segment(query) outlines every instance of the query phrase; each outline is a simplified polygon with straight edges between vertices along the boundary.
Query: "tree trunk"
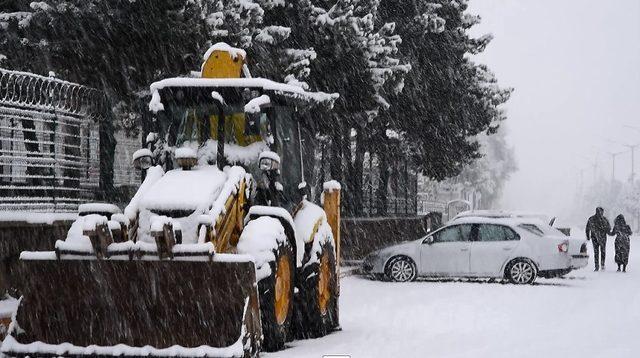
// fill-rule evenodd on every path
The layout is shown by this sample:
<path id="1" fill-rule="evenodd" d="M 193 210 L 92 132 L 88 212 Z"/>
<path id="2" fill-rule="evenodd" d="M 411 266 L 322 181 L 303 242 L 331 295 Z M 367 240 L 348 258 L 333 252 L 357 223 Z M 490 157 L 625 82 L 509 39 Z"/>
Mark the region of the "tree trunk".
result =
<path id="1" fill-rule="evenodd" d="M 355 156 L 352 167 L 351 179 L 353 184 L 351 187 L 351 191 L 353 194 L 353 214 L 358 217 L 363 216 L 363 171 L 364 165 L 365 143 L 365 136 L 363 128 L 358 128 L 357 131 L 355 145 Z"/>
<path id="2" fill-rule="evenodd" d="M 316 179 L 315 192 L 315 197 L 318 198 L 320 197 L 323 191 L 323 184 L 325 180 L 326 175 L 325 170 L 326 166 L 327 154 L 326 156 L 327 148 L 326 150 L 327 145 L 324 141 L 320 141 L 319 145 L 321 149 L 321 155 L 319 165 L 319 171 L 318 175 Z"/>
<path id="3" fill-rule="evenodd" d="M 386 152 L 383 147 L 378 153 L 379 163 L 379 178 L 378 187 L 376 191 L 376 203 L 377 215 L 382 216 L 387 216 L 388 198 L 388 194 L 387 190 L 389 181 L 389 160 L 387 150 Z"/>
<path id="4" fill-rule="evenodd" d="M 100 171 L 99 186 L 100 192 L 96 199 L 99 200 L 104 200 L 108 202 L 116 202 L 121 198 L 116 198 L 117 194 L 114 185 L 114 159 L 116 143 L 114 135 L 113 115 L 107 115 L 107 117 L 100 120 L 99 125 L 99 149 Z"/>
<path id="5" fill-rule="evenodd" d="M 351 128 L 349 125 L 343 124 L 341 127 L 342 140 L 341 145 L 342 145 L 341 149 L 343 157 L 343 166 L 344 164 L 343 173 L 347 174 L 343 177 L 344 184 L 343 188 L 344 198 L 343 204 L 345 215 L 351 217 L 355 215 L 354 205 L 355 201 L 355 191 L 357 190 L 356 181 L 354 170 L 352 151 Z"/>
<path id="6" fill-rule="evenodd" d="M 342 209 L 344 216 L 351 216 L 351 210 L 350 183 L 345 181 L 345 165 L 350 163 L 350 157 L 348 149 L 349 136 L 345 136 L 345 126 L 344 121 L 337 118 L 333 118 L 334 123 L 333 134 L 331 140 L 331 151 L 329 167 L 331 179 L 340 182 L 342 186 Z M 346 175 L 350 173 L 347 166 Z"/>
<path id="7" fill-rule="evenodd" d="M 343 140 L 341 130 L 341 122 L 334 118 L 335 125 L 333 129 L 333 135 L 331 139 L 331 152 L 329 160 L 329 167 L 331 178 L 340 182 L 342 182 L 343 175 L 342 168 L 342 160 L 343 156 L 342 149 L 342 142 Z"/>

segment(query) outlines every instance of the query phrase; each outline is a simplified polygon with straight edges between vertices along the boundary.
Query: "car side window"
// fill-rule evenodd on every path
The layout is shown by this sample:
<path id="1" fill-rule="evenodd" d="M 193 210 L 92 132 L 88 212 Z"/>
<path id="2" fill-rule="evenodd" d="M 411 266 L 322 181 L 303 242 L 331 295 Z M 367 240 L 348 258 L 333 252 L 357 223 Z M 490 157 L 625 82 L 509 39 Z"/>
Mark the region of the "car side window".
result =
<path id="1" fill-rule="evenodd" d="M 460 231 L 461 239 L 460 241 L 471 241 L 472 231 L 473 225 L 471 224 L 461 224 L 463 225 L 458 225 Z"/>
<path id="2" fill-rule="evenodd" d="M 464 236 L 461 230 L 461 226 L 467 226 L 465 225 L 455 225 L 441 230 L 434 235 L 434 242 L 437 243 L 450 242 L 467 241 L 468 237 L 468 232 L 466 236 Z"/>
<path id="3" fill-rule="evenodd" d="M 478 230 L 478 240 L 483 242 L 502 241 L 508 241 L 519 240 L 518 235 L 511 229 L 507 227 L 502 225 L 488 224 L 480 224 Z"/>
<path id="4" fill-rule="evenodd" d="M 520 236 L 512 229 L 506 226 L 502 226 L 503 229 L 505 233 L 506 240 L 513 241 L 515 241 L 520 240 Z"/>

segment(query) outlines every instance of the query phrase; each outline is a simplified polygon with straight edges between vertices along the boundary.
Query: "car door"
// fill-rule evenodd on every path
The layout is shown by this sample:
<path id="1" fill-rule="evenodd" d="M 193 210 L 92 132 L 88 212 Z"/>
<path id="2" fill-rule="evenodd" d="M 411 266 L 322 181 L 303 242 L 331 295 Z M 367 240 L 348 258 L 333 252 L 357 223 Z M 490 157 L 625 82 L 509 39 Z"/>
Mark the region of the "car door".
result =
<path id="1" fill-rule="evenodd" d="M 466 275 L 469 270 L 469 252 L 470 248 L 469 235 L 472 226 L 468 224 L 460 224 L 447 227 L 438 231 L 424 240 L 421 245 L 421 273 L 426 275 L 449 276 Z"/>
<path id="2" fill-rule="evenodd" d="M 503 273 L 502 268 L 507 261 L 513 257 L 513 253 L 518 245 L 520 239 L 517 233 L 507 226 L 495 224 L 477 224 L 473 231 L 470 253 L 470 275 L 475 276 L 484 276 L 501 277 Z"/>

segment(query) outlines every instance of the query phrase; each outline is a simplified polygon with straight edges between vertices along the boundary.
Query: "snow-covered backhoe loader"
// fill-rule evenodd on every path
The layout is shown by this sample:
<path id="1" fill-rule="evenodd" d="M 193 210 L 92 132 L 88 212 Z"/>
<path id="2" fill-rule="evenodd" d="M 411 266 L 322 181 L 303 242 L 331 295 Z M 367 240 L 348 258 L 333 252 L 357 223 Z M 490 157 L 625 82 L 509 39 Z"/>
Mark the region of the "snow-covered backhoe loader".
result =
<path id="1" fill-rule="evenodd" d="M 323 336 L 338 326 L 340 186 L 335 182 L 324 183 L 323 208 L 306 200 L 300 128 L 307 115 L 319 104 L 330 104 L 336 95 L 306 91 L 300 87 L 249 76 L 243 51 L 221 43 L 207 50 L 199 77 L 166 79 L 152 84 L 149 109 L 154 112 L 154 131 L 147 136 L 146 147 L 133 154 L 134 166 L 143 172 L 143 182 L 123 213 L 104 210 L 105 205 L 95 205 L 95 214 L 87 204 L 69 231 L 66 240 L 57 242 L 53 252 L 22 252 L 21 259 L 26 275 L 19 305 L 1 349 L 8 356 L 120 356 L 257 357 L 261 350 L 281 350 L 289 339 Z"/>

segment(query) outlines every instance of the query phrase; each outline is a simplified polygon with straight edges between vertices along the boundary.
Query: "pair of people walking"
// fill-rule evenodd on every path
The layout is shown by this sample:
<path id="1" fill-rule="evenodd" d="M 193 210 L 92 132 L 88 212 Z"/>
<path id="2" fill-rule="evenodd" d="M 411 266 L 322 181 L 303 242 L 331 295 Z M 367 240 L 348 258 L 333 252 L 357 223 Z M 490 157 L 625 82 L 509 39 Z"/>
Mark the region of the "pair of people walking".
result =
<path id="1" fill-rule="evenodd" d="M 628 261 L 630 246 L 630 237 L 632 232 L 623 215 L 621 214 L 615 217 L 613 230 L 604 214 L 604 208 L 598 207 L 595 214 L 589 218 L 586 227 L 586 234 L 587 240 L 592 240 L 594 255 L 595 267 L 595 271 L 605 268 L 606 247 L 607 235 L 611 236 L 615 236 L 615 261 L 618 267 L 617 271 L 621 271 L 626 272 Z"/>

